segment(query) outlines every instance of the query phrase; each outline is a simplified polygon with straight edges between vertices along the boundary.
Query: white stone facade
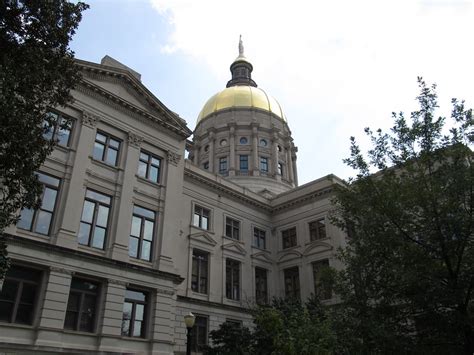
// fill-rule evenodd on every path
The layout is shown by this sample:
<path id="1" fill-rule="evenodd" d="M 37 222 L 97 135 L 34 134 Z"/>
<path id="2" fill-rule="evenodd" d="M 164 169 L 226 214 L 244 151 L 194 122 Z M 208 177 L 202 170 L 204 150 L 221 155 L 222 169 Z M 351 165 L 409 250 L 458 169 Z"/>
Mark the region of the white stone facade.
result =
<path id="1" fill-rule="evenodd" d="M 193 143 L 186 140 L 192 133 L 181 118 L 169 110 L 142 85 L 139 74 L 106 56 L 101 64 L 78 61 L 84 80 L 72 93 L 76 101 L 68 106 L 54 111 L 73 122 L 67 146 L 58 145 L 39 172 L 60 180 L 52 210 L 42 207 L 51 218 L 46 233 L 38 233 L 40 222 L 39 211 L 33 212 L 31 226 L 17 225 L 7 229 L 8 251 L 15 267 L 32 272 L 25 280 L 18 276 L 7 278 L 0 301 L 0 352 L 52 353 L 56 352 L 169 354 L 185 352 L 186 334 L 183 316 L 190 311 L 200 316 L 205 337 L 225 321 L 238 321 L 247 326 L 251 326 L 251 318 L 246 309 L 256 302 L 257 287 L 260 298 L 283 297 L 289 292 L 286 269 L 298 270 L 297 290 L 302 300 L 315 292 L 313 266 L 316 261 L 327 261 L 331 266 L 340 267 L 334 258 L 335 250 L 346 243 L 345 235 L 328 221 L 333 186 L 341 182 L 336 176 L 327 176 L 297 188 L 296 152 L 287 123 L 261 111 L 230 109 L 201 122 Z M 86 313 L 84 300 L 88 291 L 74 291 L 82 281 L 97 285 Z M 249 151 L 249 176 L 238 173 L 238 154 Z M 22 300 L 22 292 L 27 286 L 35 289 L 33 302 Z M 262 155 L 268 157 L 268 173 L 263 174 L 256 160 Z M 218 169 L 219 157 L 229 157 L 225 173 Z M 106 202 L 88 198 L 90 191 L 109 198 Z M 124 334 L 124 324 L 133 324 L 131 332 L 141 329 L 141 334 Z M 145 209 L 153 218 L 139 217 L 134 207 Z M 239 145 L 235 140 L 242 136 L 250 137 L 249 146 Z M 144 301 L 130 301 L 132 291 L 144 295 Z M 124 303 L 130 304 L 132 323 L 124 315 Z M 17 292 L 8 301 L 5 291 L 9 287 Z M 154 179 L 152 164 L 159 165 L 159 178 Z M 29 309 L 28 320 L 21 320 L 23 309 Z M 184 160 L 186 145 L 190 151 L 190 160 Z M 132 242 L 137 244 L 137 258 L 132 253 Z M 86 199 L 92 207 L 90 217 L 85 206 Z M 79 310 L 71 302 L 78 295 Z M 143 319 L 139 317 L 141 304 L 145 309 Z M 269 145 L 262 147 L 258 142 L 264 138 Z M 283 174 L 279 174 L 278 163 L 284 164 Z M 231 144 L 217 146 L 223 138 Z M 202 165 L 204 161 L 210 162 L 206 172 Z M 229 222 L 235 228 L 229 233 Z M 78 315 L 78 323 L 70 322 Z M 141 230 L 135 238 L 134 229 Z"/>

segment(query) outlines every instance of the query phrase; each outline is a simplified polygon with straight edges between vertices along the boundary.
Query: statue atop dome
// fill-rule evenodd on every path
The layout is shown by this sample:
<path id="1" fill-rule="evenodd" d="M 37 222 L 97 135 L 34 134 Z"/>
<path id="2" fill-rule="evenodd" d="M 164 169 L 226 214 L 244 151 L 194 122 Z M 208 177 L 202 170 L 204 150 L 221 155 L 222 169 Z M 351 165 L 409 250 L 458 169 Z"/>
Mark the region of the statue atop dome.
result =
<path id="1" fill-rule="evenodd" d="M 239 47 L 239 57 L 245 57 L 244 54 L 244 48 L 242 39 L 242 35 L 240 35 L 239 40 L 239 44 L 238 49 Z"/>

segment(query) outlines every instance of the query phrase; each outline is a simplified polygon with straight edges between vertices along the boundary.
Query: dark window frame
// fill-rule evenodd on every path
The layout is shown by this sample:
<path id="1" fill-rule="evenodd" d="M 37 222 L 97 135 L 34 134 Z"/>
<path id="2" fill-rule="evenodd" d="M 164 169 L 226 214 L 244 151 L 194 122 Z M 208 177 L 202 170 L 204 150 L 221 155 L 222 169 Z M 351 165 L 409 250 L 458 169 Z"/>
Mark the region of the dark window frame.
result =
<path id="1" fill-rule="evenodd" d="M 137 289 L 132 287 L 133 288 L 126 288 L 126 292 L 128 291 L 140 293 L 144 294 L 145 300 L 143 301 L 132 298 L 127 298 L 127 294 L 125 292 L 124 303 L 124 309 L 126 303 L 132 304 L 132 312 L 129 320 L 130 324 L 128 332 L 124 333 L 124 327 L 123 329 L 125 312 L 123 311 L 122 317 L 122 321 L 121 334 L 123 336 L 134 338 L 146 338 L 148 326 L 148 320 L 147 313 L 150 301 L 150 293 L 147 291 L 141 289 Z M 136 317 L 137 305 L 143 305 L 143 313 L 141 323 L 140 335 L 133 335 L 135 330 L 135 324 L 137 321 Z"/>
<path id="2" fill-rule="evenodd" d="M 78 331 L 94 333 L 96 331 L 97 323 L 99 298 L 100 296 L 101 286 L 99 282 L 79 277 L 73 277 L 71 281 L 71 285 L 70 289 L 64 324 L 64 329 L 66 329 L 74 331 Z M 92 317 L 92 324 L 89 330 L 82 329 L 82 314 L 88 312 L 84 310 L 84 303 L 87 296 L 95 296 L 94 309 L 94 313 Z M 77 312 L 77 318 L 73 328 L 68 328 L 67 323 L 68 315 L 76 311 L 69 310 L 69 303 L 71 294 L 79 295 L 79 308 Z M 96 287 L 95 291 L 89 291 L 84 289 L 78 288 L 74 288 L 73 284 L 74 280 L 87 283 L 94 284 Z"/>
<path id="3" fill-rule="evenodd" d="M 226 216 L 225 219 L 225 236 L 232 239 L 236 240 L 240 240 L 240 221 L 230 217 Z"/>
<path id="4" fill-rule="evenodd" d="M 269 169 L 269 164 L 268 159 L 269 161 L 268 157 L 265 157 L 261 156 L 260 159 L 260 171 L 266 173 L 268 173 Z"/>
<path id="5" fill-rule="evenodd" d="M 209 284 L 209 252 L 204 251 L 197 249 L 193 249 L 192 257 L 191 284 L 191 288 L 193 292 L 204 294 L 208 294 Z M 195 264 L 198 267 L 195 271 Z M 203 271 L 205 268 L 205 277 Z"/>
<path id="6" fill-rule="evenodd" d="M 194 204 L 193 221 L 193 226 L 206 230 L 210 230 L 211 214 L 211 210 L 196 204 L 195 206 Z M 207 220 L 207 228 L 203 227 L 204 223 L 202 221 Z M 197 224 L 196 221 L 196 217 L 197 219 Z"/>
<path id="7" fill-rule="evenodd" d="M 255 294 L 256 304 L 261 305 L 268 304 L 268 270 L 264 268 L 259 267 L 255 267 Z"/>
<path id="8" fill-rule="evenodd" d="M 90 226 L 89 231 L 87 239 L 87 243 L 78 243 L 83 245 L 97 249 L 104 250 L 107 239 L 107 236 L 109 228 L 111 216 L 112 201 L 112 197 L 108 195 L 102 193 L 91 189 L 86 189 L 86 193 L 84 199 L 83 212 L 81 216 L 80 224 L 86 224 Z M 100 248 L 93 246 L 94 242 L 95 230 L 97 227 L 105 229 L 104 235 L 104 239 L 102 248 Z M 86 201 L 94 204 L 93 214 L 91 223 L 83 220 L 84 210 L 85 204 L 86 206 Z M 98 215 L 100 206 L 108 208 L 107 219 L 106 226 L 104 227 L 97 224 Z M 109 199 L 109 203 L 107 205 L 106 203 L 92 198 L 87 196 L 88 191 L 101 195 Z"/>
<path id="9" fill-rule="evenodd" d="M 55 139 L 57 145 L 64 147 L 69 147 L 71 143 L 71 135 L 73 128 L 73 119 L 66 117 L 62 114 L 52 111 L 47 113 L 48 116 L 57 116 L 51 119 L 51 124 L 45 119 L 43 123 L 43 127 L 45 131 L 43 132 L 43 136 L 46 140 L 50 140 Z M 64 131 L 68 132 L 66 142 L 64 143 L 57 137 L 63 134 L 63 130 Z"/>
<path id="10" fill-rule="evenodd" d="M 314 291 L 315 295 L 317 295 L 320 300 L 327 300 L 332 298 L 332 289 L 328 285 L 324 285 L 320 280 L 321 274 L 320 274 L 322 269 L 330 267 L 328 259 L 321 259 L 323 260 L 318 260 L 311 263 L 312 264 L 313 278 Z"/>
<path id="11" fill-rule="evenodd" d="M 282 248 L 285 249 L 291 248 L 297 246 L 297 234 L 296 227 L 292 227 L 281 231 L 282 233 Z"/>
<path id="12" fill-rule="evenodd" d="M 20 229 L 25 230 L 43 235 L 48 236 L 50 235 L 58 203 L 58 199 L 61 183 L 61 179 L 51 175 L 42 172 L 38 172 L 37 175 L 39 181 L 43 186 L 43 190 L 41 196 L 42 203 L 40 207 L 36 209 L 32 209 L 26 208 L 21 211 L 20 215 L 20 219 L 17 223 L 17 227 Z M 47 233 L 43 233 L 37 230 L 37 226 L 39 218 L 40 213 L 46 213 L 51 215 L 48 227 Z M 43 200 L 47 189 L 55 191 L 56 195 L 54 199 L 53 208 L 51 211 L 44 208 L 43 204 Z M 28 228 L 21 226 L 21 216 L 24 210 L 25 215 L 28 212 L 32 213 L 31 221 Z M 57 180 L 57 185 L 53 184 L 46 181 L 51 181 L 50 179 Z M 43 176 L 47 177 L 46 179 L 42 179 Z"/>
<path id="13" fill-rule="evenodd" d="M 284 280 L 285 298 L 291 298 L 300 299 L 301 295 L 301 290 L 299 274 L 299 266 L 295 266 L 285 269 L 284 270 Z"/>
<path id="14" fill-rule="evenodd" d="M 147 151 L 141 150 L 139 157 L 139 164 L 137 172 L 137 175 L 151 182 L 159 184 L 161 180 L 161 175 L 162 163 L 163 159 L 160 157 Z M 154 167 L 157 171 L 156 180 L 152 178 L 150 173 Z M 140 163 L 143 163 L 145 166 L 145 173 L 143 176 L 140 172 Z M 152 161 L 157 159 L 158 164 Z M 142 155 L 147 156 L 147 158 L 142 157 Z"/>
<path id="15" fill-rule="evenodd" d="M 120 152 L 122 144 L 122 141 L 110 134 L 104 132 L 100 130 L 97 130 L 94 143 L 93 154 L 93 160 L 100 161 L 111 166 L 117 167 L 120 159 Z M 109 150 L 112 150 L 116 152 L 115 161 L 113 164 L 107 161 L 108 155 Z M 103 147 L 102 155 L 100 158 L 95 156 L 95 148 L 96 144 Z M 105 137 L 105 143 L 97 138 L 98 135 L 101 135 Z M 117 148 L 111 145 L 111 141 L 117 142 L 118 146 Z"/>
<path id="16" fill-rule="evenodd" d="M 223 157 L 220 157 L 219 160 L 219 173 L 222 174 L 226 173 L 228 170 L 228 165 L 227 156 Z"/>
<path id="17" fill-rule="evenodd" d="M 322 218 L 309 222 L 310 241 L 314 241 L 323 239 L 327 238 L 327 235 L 325 218 Z"/>
<path id="18" fill-rule="evenodd" d="M 199 352 L 203 350 L 203 348 L 207 346 L 208 342 L 209 328 L 209 317 L 205 315 L 196 314 L 195 322 L 194 326 L 191 331 L 192 332 L 191 343 L 191 348 L 193 352 Z M 201 341 L 204 337 L 205 342 L 201 342 Z"/>
<path id="19" fill-rule="evenodd" d="M 249 155 L 239 155 L 239 170 L 241 171 L 245 171 L 245 172 L 249 171 Z"/>
<path id="20" fill-rule="evenodd" d="M 149 261 L 153 260 L 153 249 L 155 237 L 156 225 L 156 219 L 157 213 L 154 211 L 147 208 L 141 206 L 135 205 L 133 206 L 131 230 L 129 237 L 129 257 L 140 260 Z M 139 236 L 132 235 L 133 221 L 134 217 L 140 219 L 140 227 Z M 145 228 L 146 222 L 152 222 L 152 231 L 151 240 L 146 239 L 144 235 Z M 133 256 L 130 252 L 131 239 L 138 239 L 137 256 Z M 149 258 L 143 258 L 143 245 L 148 242 L 150 243 L 150 251 Z M 141 213 L 140 210 L 145 210 L 143 211 L 147 213 Z M 150 216 L 153 215 L 153 217 Z"/>
<path id="21" fill-rule="evenodd" d="M 232 300 L 239 301 L 241 297 L 241 277 L 240 273 L 241 267 L 241 262 L 230 258 L 226 258 L 226 280 L 225 284 L 226 290 L 226 298 Z"/>
<path id="22" fill-rule="evenodd" d="M 31 326 L 34 324 L 38 305 L 38 295 L 41 291 L 41 287 L 43 276 L 43 271 L 39 269 L 35 269 L 19 265 L 12 265 L 7 273 L 6 273 L 2 289 L 0 293 L 0 303 L 10 303 L 13 307 L 9 316 L 9 319 L 0 321 L 1 323 L 19 324 Z M 32 303 L 22 301 L 23 291 L 25 287 L 25 284 L 34 287 L 34 294 Z M 19 312 L 20 306 L 31 307 L 31 311 L 27 313 L 29 317 L 29 322 L 24 322 L 18 321 L 19 317 Z M 13 301 L 4 298 L 3 295 L 8 288 L 9 284 L 16 284 L 16 289 Z M 30 276 L 35 276 L 30 279 L 23 278 L 11 274 L 20 270 L 21 270 Z"/>
<path id="23" fill-rule="evenodd" d="M 255 227 L 254 226 L 253 237 L 253 246 L 262 249 L 266 249 L 266 231 L 262 229 Z"/>

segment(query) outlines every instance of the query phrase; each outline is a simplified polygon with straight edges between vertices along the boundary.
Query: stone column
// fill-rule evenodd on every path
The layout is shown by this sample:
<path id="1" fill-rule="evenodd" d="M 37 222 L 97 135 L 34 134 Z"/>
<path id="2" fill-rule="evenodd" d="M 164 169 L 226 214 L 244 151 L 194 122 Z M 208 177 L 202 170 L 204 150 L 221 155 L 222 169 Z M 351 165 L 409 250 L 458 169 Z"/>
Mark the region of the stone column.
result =
<path id="1" fill-rule="evenodd" d="M 230 149 L 229 157 L 230 163 L 229 172 L 229 176 L 234 176 L 236 168 L 235 169 L 236 164 L 235 151 L 235 124 L 229 124 L 229 151 Z"/>
<path id="2" fill-rule="evenodd" d="M 109 279 L 105 291 L 105 304 L 103 312 L 103 319 L 99 333 L 101 334 L 99 347 L 100 351 L 121 352 L 120 345 L 116 338 L 121 336 L 122 321 L 123 315 L 123 308 L 126 286 L 125 282 Z"/>
<path id="3" fill-rule="evenodd" d="M 193 163 L 197 166 L 199 166 L 199 161 L 200 145 L 197 143 L 195 143 L 194 150 Z"/>
<path id="4" fill-rule="evenodd" d="M 252 123 L 251 128 L 252 126 L 252 153 L 253 169 L 252 175 L 255 176 L 259 176 L 259 165 L 258 144 L 258 123 Z"/>
<path id="5" fill-rule="evenodd" d="M 296 163 L 297 157 L 296 155 L 297 149 L 295 146 L 294 151 L 294 153 L 292 157 L 293 161 L 293 170 L 294 182 L 295 186 L 298 186 L 298 180 L 297 167 Z"/>
<path id="6" fill-rule="evenodd" d="M 287 152 L 287 161 L 288 175 L 288 179 L 290 183 L 294 183 L 293 167 L 291 147 L 291 143 L 286 146 Z"/>
<path id="7" fill-rule="evenodd" d="M 143 138 L 129 131 L 128 136 L 128 147 L 124 145 L 126 149 L 125 154 L 124 170 L 120 172 L 120 181 L 121 187 L 120 196 L 116 202 L 118 204 L 117 223 L 111 229 L 109 237 L 116 236 L 109 245 L 111 249 L 110 255 L 112 259 L 127 261 L 129 260 L 128 248 L 129 244 L 129 234 L 131 221 L 133 210 L 133 183 L 137 172 L 140 149 Z"/>
<path id="8" fill-rule="evenodd" d="M 215 172 L 214 165 L 214 160 L 215 132 L 214 130 L 210 130 L 209 135 L 209 150 L 208 154 L 209 158 L 209 170 L 212 174 L 213 173 Z"/>
<path id="9" fill-rule="evenodd" d="M 61 268 L 51 267 L 50 269 L 43 302 L 40 314 L 39 328 L 36 340 L 34 345 L 41 346 L 53 346 L 57 347 L 62 341 L 62 331 L 64 328 L 64 324 L 72 276 L 72 272 Z"/>
<path id="10" fill-rule="evenodd" d="M 83 111 L 83 115 L 81 121 L 82 126 L 76 125 L 81 130 L 74 159 L 72 161 L 73 167 L 70 180 L 63 187 L 62 195 L 67 197 L 63 206 L 64 214 L 62 220 L 62 224 L 59 229 L 56 244 L 68 248 L 77 249 L 77 234 L 83 206 L 84 196 L 84 183 L 87 168 L 90 164 L 89 157 L 91 156 L 96 134 L 96 126 L 99 120 L 99 117 L 87 111 Z"/>
<path id="11" fill-rule="evenodd" d="M 176 308 L 176 297 L 174 291 L 170 289 L 160 289 L 162 288 L 156 290 L 156 296 L 154 304 L 150 309 L 149 315 L 152 317 L 152 332 L 151 337 L 154 341 L 152 344 L 153 348 L 151 353 L 173 353 L 174 332 L 174 328 Z M 164 352 L 166 346 L 168 351 L 169 352 Z"/>

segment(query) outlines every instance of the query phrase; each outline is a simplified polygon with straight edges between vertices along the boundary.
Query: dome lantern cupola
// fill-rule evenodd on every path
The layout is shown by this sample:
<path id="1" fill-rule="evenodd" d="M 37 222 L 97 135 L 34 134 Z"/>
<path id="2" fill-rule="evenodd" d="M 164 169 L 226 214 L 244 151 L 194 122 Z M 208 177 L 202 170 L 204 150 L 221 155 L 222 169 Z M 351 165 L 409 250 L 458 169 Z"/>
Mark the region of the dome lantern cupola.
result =
<path id="1" fill-rule="evenodd" d="M 242 40 L 242 36 L 240 36 L 239 43 L 239 55 L 231 65 L 230 70 L 232 74 L 232 79 L 228 81 L 226 87 L 228 88 L 234 86 L 247 86 L 258 87 L 254 80 L 252 80 L 251 75 L 253 68 L 252 64 L 248 61 L 244 54 L 244 49 Z"/>

